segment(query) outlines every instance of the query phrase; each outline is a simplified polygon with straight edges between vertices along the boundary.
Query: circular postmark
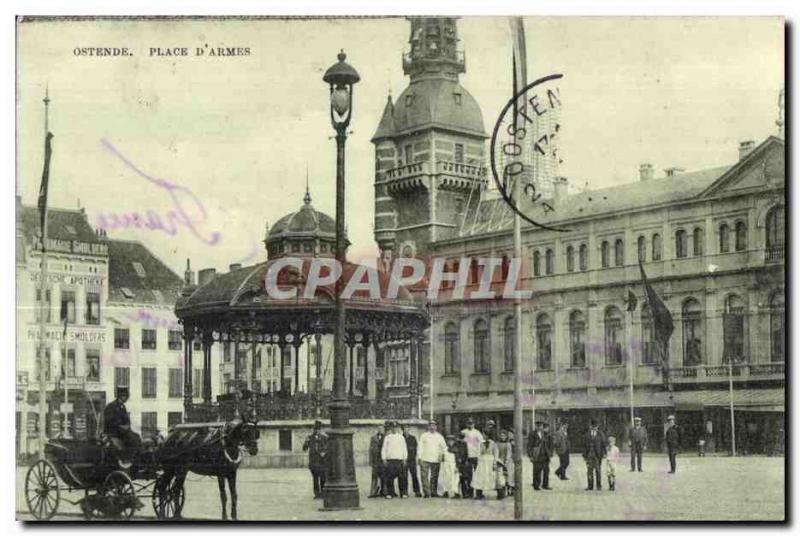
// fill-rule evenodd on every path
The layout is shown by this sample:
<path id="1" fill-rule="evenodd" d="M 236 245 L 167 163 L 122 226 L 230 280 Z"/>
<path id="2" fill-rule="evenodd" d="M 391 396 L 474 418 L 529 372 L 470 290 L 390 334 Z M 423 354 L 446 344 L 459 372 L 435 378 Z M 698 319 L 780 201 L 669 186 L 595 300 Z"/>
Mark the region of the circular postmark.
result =
<path id="1" fill-rule="evenodd" d="M 559 113 L 561 108 L 560 88 L 561 74 L 552 74 L 538 79 L 522 88 L 504 106 L 493 129 L 490 148 L 490 164 L 495 183 L 503 199 L 522 219 L 540 228 L 558 231 L 569 231 L 547 223 L 557 210 L 553 199 L 558 177 L 552 176 L 553 169 L 561 161 L 558 151 L 557 136 L 560 129 Z M 515 184 L 520 181 L 518 190 Z"/>

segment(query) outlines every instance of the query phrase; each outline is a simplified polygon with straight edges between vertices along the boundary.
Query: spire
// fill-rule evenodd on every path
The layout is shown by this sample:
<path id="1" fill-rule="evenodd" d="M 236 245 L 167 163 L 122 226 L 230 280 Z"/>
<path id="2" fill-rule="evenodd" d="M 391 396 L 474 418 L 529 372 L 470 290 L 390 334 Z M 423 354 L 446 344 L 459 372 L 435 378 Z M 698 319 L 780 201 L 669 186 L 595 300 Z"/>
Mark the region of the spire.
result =
<path id="1" fill-rule="evenodd" d="M 304 201 L 304 205 L 306 206 L 310 206 L 311 204 L 311 197 L 309 187 L 308 171 L 308 167 L 306 164 L 306 191 L 303 199 Z"/>
<path id="2" fill-rule="evenodd" d="M 783 140 L 785 135 L 785 130 L 784 126 L 785 122 L 784 112 L 785 104 L 785 91 L 783 87 L 779 92 L 778 103 L 778 117 L 775 123 L 778 128 L 778 136 Z"/>
<path id="3" fill-rule="evenodd" d="M 458 40 L 456 21 L 457 17 L 410 17 L 411 27 L 411 34 L 409 39 L 410 51 L 403 55 L 403 67 L 404 73 L 410 76 L 412 81 L 422 78 L 444 78 L 458 81 L 458 75 L 465 72 L 465 60 L 463 52 L 457 49 Z"/>
<path id="4" fill-rule="evenodd" d="M 45 106 L 45 136 L 49 131 L 49 105 L 50 101 L 49 96 L 49 84 L 46 84 L 46 88 L 45 95 L 43 102 Z"/>
<path id="5" fill-rule="evenodd" d="M 373 142 L 379 139 L 393 136 L 395 132 L 394 115 L 394 106 L 392 100 L 391 91 L 390 89 L 387 97 L 387 101 L 378 127 L 372 139 Z"/>

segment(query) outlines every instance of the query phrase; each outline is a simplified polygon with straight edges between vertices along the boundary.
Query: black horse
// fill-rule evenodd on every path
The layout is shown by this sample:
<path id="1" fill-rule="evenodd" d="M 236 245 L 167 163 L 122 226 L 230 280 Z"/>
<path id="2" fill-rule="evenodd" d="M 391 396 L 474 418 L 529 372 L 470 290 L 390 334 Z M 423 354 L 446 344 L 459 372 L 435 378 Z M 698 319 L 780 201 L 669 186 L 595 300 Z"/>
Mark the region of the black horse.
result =
<path id="1" fill-rule="evenodd" d="M 227 498 L 224 483 L 227 479 L 231 497 L 231 510 L 230 515 L 233 520 L 237 520 L 237 503 L 236 476 L 244 450 L 251 455 L 257 455 L 259 432 L 254 422 L 239 419 L 235 419 L 223 425 L 194 428 L 179 428 L 172 432 L 158 451 L 157 457 L 164 472 L 162 476 L 160 492 L 164 493 L 166 488 L 182 490 L 188 472 L 217 477 L 222 507 L 222 519 L 227 520 Z M 176 501 L 176 513 L 179 517 L 183 501 Z"/>

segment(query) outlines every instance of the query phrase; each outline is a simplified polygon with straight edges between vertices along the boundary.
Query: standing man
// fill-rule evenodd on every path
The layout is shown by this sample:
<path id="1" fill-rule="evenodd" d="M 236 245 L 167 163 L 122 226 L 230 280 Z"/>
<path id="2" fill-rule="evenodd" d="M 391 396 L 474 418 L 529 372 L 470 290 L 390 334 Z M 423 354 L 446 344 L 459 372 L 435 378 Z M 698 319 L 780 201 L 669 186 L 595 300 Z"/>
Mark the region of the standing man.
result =
<path id="1" fill-rule="evenodd" d="M 467 427 L 462 432 L 467 449 L 467 457 L 471 470 L 468 484 L 471 491 L 471 481 L 478 464 L 478 459 L 480 455 L 481 446 L 484 440 L 483 435 L 475 427 L 474 421 L 471 417 L 467 422 Z"/>
<path id="2" fill-rule="evenodd" d="M 371 478 L 371 484 L 369 498 L 379 497 L 383 494 L 384 484 L 384 469 L 381 454 L 385 434 L 383 429 L 378 427 L 375 434 L 370 438 L 369 456 L 369 460 L 372 471 Z M 388 427 L 388 423 L 384 426 Z"/>
<path id="3" fill-rule="evenodd" d="M 322 499 L 328 465 L 328 439 L 326 434 L 321 430 L 322 426 L 322 422 L 318 420 L 314 423 L 313 432 L 305 441 L 303 445 L 303 451 L 309 451 L 309 468 L 312 474 L 314 499 Z"/>
<path id="4" fill-rule="evenodd" d="M 562 480 L 570 480 L 565 474 L 570 462 L 569 456 L 570 452 L 570 444 L 568 434 L 568 425 L 566 422 L 562 422 L 557 431 L 554 440 L 554 449 L 559 458 L 559 466 L 554 473 Z"/>
<path id="5" fill-rule="evenodd" d="M 642 421 L 641 417 L 634 417 L 634 427 L 631 433 L 630 441 L 629 441 L 631 452 L 630 471 L 633 472 L 638 468 L 638 472 L 642 472 L 642 458 L 643 452 L 647 447 L 648 438 L 646 428 L 642 426 Z"/>
<path id="6" fill-rule="evenodd" d="M 533 486 L 535 490 L 545 489 L 550 491 L 549 480 L 549 462 L 552 452 L 552 445 L 549 435 L 545 430 L 544 422 L 538 421 L 535 426 L 535 430 L 530 435 L 527 447 L 527 453 L 533 465 Z"/>
<path id="7" fill-rule="evenodd" d="M 420 474 L 422 481 L 422 487 L 423 497 L 438 497 L 438 479 L 440 464 L 444 453 L 447 449 L 447 445 L 444 438 L 437 430 L 437 423 L 434 421 L 430 421 L 426 431 L 421 434 L 419 442 L 419 452 L 418 456 L 420 465 Z"/>
<path id="8" fill-rule="evenodd" d="M 583 457 L 586 463 L 587 469 L 587 491 L 594 489 L 594 482 L 596 481 L 596 488 L 598 491 L 602 490 L 601 465 L 606 453 L 606 441 L 603 433 L 599 431 L 596 421 L 593 418 L 590 423 L 590 429 L 586 436 Z"/>
<path id="9" fill-rule="evenodd" d="M 670 466 L 670 470 L 669 473 L 676 474 L 676 462 L 677 452 L 680 445 L 680 432 L 675 420 L 674 415 L 669 415 L 667 419 L 667 428 L 665 434 L 666 443 Z"/>
<path id="10" fill-rule="evenodd" d="M 407 465 L 407 469 L 410 476 L 415 497 L 421 497 L 419 481 L 417 475 L 417 450 L 418 446 L 416 437 L 409 433 L 405 425 L 401 425 L 402 433 L 405 439 L 408 453 Z"/>
<path id="11" fill-rule="evenodd" d="M 456 464 L 459 472 L 459 480 L 461 493 L 461 497 L 467 498 L 472 496 L 471 484 L 473 469 L 469 461 L 466 443 L 464 440 L 464 433 L 460 432 L 456 440 L 454 447 L 454 452 L 456 460 Z"/>
<path id="12" fill-rule="evenodd" d="M 489 419 L 486 424 L 483 435 L 484 438 L 488 438 L 495 442 L 498 440 L 496 429 L 496 425 L 495 420 Z"/>
<path id="13" fill-rule="evenodd" d="M 141 440 L 140 436 L 131 430 L 130 417 L 125 406 L 129 396 L 129 392 L 128 387 L 121 386 L 116 388 L 116 398 L 104 408 L 103 416 L 104 432 L 107 436 L 111 438 L 120 454 L 120 462 L 128 462 L 141 445 Z"/>
<path id="14" fill-rule="evenodd" d="M 408 458 L 408 453 L 405 439 L 400 432 L 396 422 L 392 422 L 389 430 L 385 435 L 381 452 L 381 457 L 385 467 L 384 496 L 388 499 L 396 496 L 394 490 L 394 480 L 399 479 L 399 493 L 401 498 L 407 498 L 407 470 L 405 465 Z"/>

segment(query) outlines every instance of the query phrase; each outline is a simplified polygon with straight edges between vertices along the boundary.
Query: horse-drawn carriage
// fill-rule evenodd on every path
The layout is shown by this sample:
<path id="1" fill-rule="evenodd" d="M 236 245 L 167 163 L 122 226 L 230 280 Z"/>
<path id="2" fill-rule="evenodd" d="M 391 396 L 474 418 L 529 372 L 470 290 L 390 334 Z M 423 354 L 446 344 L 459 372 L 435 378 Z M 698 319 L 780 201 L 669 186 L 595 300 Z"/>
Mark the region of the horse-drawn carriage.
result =
<path id="1" fill-rule="evenodd" d="M 25 486 L 25 496 L 29 511 L 36 520 L 49 520 L 56 514 L 63 494 L 82 490 L 85 496 L 75 501 L 63 498 L 66 502 L 79 505 L 86 519 L 131 518 L 135 512 L 145 506 L 140 500 L 150 498 L 157 519 L 179 519 L 185 500 L 184 482 L 188 472 L 228 479 L 233 500 L 232 515 L 236 519 L 235 475 L 242 458 L 242 448 L 252 454 L 256 454 L 258 433 L 255 423 L 237 420 L 227 423 L 211 423 L 199 426 L 185 425 L 176 427 L 162 444 L 146 443 L 123 461 L 120 447 L 108 438 L 83 440 L 69 439 L 52 439 L 45 446 L 45 459 L 38 460 L 27 471 Z M 220 490 L 223 503 L 223 516 L 226 517 L 224 492 L 222 486 Z"/>

